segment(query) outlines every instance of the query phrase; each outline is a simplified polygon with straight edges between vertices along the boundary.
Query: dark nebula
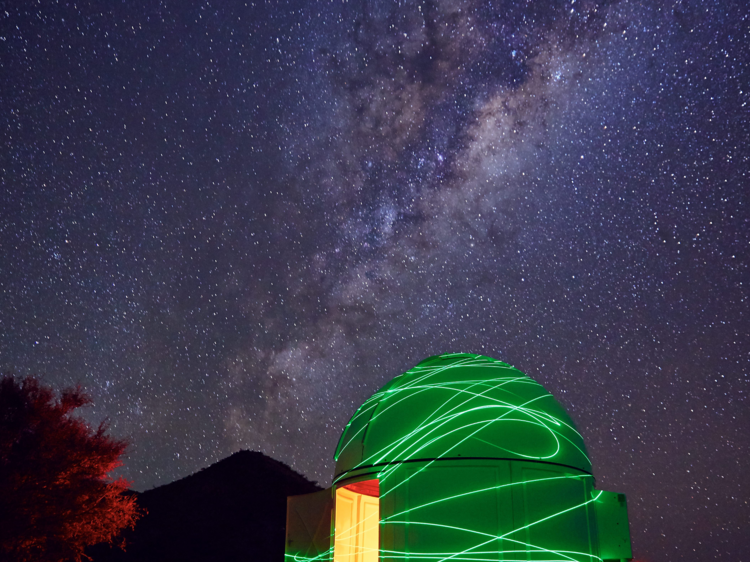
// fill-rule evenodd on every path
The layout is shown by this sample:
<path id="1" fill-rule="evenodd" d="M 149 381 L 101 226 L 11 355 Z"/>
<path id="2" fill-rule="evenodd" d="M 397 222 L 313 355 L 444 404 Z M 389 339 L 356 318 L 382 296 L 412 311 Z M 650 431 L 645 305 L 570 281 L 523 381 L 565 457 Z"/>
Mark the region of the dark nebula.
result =
<path id="1" fill-rule="evenodd" d="M 41 374 L 57 388 L 80 381 L 92 394 L 91 422 L 109 418 L 113 435 L 130 437 L 133 443 L 123 472 L 139 491 L 183 477 L 242 448 L 260 450 L 327 485 L 337 438 L 356 407 L 385 382 L 431 354 L 473 351 L 507 361 L 539 381 L 566 405 L 588 443 L 599 487 L 628 494 L 635 556 L 645 560 L 749 560 L 750 480 L 749 329 L 750 10 L 743 1 L 372 1 L 56 2 L 6 2 L 0 12 L 0 183 L 0 369 Z"/>

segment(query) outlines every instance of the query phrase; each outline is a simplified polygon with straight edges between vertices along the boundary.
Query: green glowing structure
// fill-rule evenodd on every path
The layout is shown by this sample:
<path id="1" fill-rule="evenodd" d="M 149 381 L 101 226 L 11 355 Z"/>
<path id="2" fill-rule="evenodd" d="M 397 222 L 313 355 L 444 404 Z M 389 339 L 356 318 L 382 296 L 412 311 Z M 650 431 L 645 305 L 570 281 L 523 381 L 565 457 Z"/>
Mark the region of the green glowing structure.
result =
<path id="1" fill-rule="evenodd" d="M 582 437 L 561 405 L 542 386 L 508 364 L 480 355 L 451 354 L 431 357 L 389 382 L 361 406 L 344 430 L 335 454 L 336 471 L 332 488 L 317 493 L 288 498 L 286 562 L 472 561 L 582 562 L 632 559 L 625 495 L 595 490 L 591 466 Z"/>

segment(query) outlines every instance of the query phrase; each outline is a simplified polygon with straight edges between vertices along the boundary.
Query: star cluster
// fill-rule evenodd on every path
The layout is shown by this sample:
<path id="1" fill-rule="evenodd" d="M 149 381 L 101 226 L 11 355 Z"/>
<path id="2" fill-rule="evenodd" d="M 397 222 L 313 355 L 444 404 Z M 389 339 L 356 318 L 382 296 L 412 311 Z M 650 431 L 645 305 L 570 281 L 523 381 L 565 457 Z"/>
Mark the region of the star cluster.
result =
<path id="1" fill-rule="evenodd" d="M 750 12 L 742 2 L 465 1 L 221 2 L 68 3 L 40 0 L 5 6 L 0 15 L 2 153 L 0 159 L 0 369 L 43 375 L 56 388 L 81 382 L 95 400 L 87 415 L 94 424 L 107 417 L 113 433 L 133 441 L 123 472 L 139 490 L 172 481 L 244 448 L 261 450 L 324 484 L 330 481 L 337 438 L 355 409 L 382 384 L 430 355 L 449 352 L 481 353 L 511 363 L 543 384 L 570 410 L 588 444 L 599 486 L 628 494 L 635 557 L 650 560 L 738 559 L 750 556 L 747 458 L 750 453 L 748 241 Z"/>

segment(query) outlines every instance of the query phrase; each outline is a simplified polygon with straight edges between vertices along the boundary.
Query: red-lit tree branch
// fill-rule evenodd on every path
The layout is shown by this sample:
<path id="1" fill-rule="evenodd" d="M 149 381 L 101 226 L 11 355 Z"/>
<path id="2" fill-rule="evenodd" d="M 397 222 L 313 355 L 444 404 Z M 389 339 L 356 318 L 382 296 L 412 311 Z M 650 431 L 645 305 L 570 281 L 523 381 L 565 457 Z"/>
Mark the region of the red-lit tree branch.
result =
<path id="1" fill-rule="evenodd" d="M 80 561 L 86 546 L 102 542 L 122 544 L 117 538 L 122 529 L 133 526 L 141 515 L 133 495 L 126 493 L 129 483 L 122 478 L 114 480 L 109 477 L 110 472 L 121 465 L 120 457 L 125 451 L 127 442 L 108 437 L 104 423 L 96 429 L 90 428 L 85 422 L 71 415 L 74 410 L 92 402 L 80 387 L 65 390 L 58 400 L 53 390 L 31 377 L 19 380 L 8 374 L 0 379 L 0 559 L 23 562 L 72 560 Z"/>

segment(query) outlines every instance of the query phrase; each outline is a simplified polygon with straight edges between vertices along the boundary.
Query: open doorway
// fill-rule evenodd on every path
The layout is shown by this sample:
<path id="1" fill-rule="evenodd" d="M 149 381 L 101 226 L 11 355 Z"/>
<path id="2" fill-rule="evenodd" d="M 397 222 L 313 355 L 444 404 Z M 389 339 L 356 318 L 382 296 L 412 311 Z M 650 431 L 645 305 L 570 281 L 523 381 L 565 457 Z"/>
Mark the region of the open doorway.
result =
<path id="1" fill-rule="evenodd" d="M 334 562 L 378 562 L 379 556 L 379 480 L 370 480 L 350 484 L 336 489 L 335 510 L 335 527 Z"/>

